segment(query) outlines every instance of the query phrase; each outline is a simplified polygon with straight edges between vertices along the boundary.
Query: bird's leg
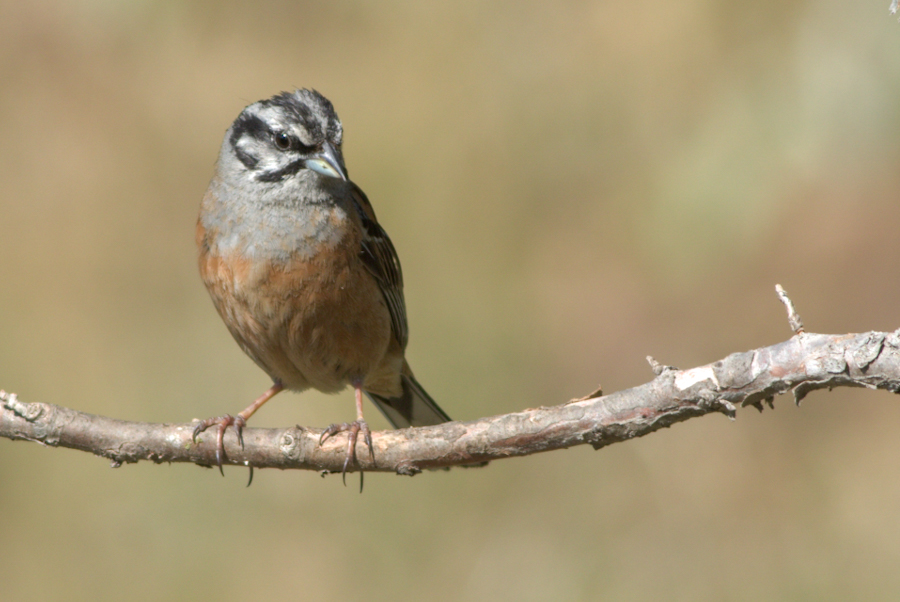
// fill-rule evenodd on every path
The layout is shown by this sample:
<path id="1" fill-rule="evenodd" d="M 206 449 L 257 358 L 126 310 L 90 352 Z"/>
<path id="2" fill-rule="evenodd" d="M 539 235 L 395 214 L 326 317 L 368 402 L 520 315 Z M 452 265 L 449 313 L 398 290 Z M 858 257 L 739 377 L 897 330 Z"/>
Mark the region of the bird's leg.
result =
<path id="1" fill-rule="evenodd" d="M 218 424 L 216 440 L 216 462 L 224 477 L 223 465 L 224 453 L 224 435 L 228 427 L 232 424 L 242 448 L 243 448 L 242 430 L 248 419 L 261 407 L 285 387 L 277 382 L 246 408 L 235 416 L 226 414 L 222 416 L 209 418 L 198 423 L 192 434 L 192 439 L 195 443 L 197 436 L 211 426 Z"/>
<path id="2" fill-rule="evenodd" d="M 364 419 L 363 414 L 363 393 L 360 381 L 353 381 L 356 402 L 357 420 L 351 423 L 331 424 L 321 435 L 319 445 L 335 434 L 346 431 L 348 435 L 348 442 L 347 451 L 342 471 L 342 480 L 346 486 L 346 472 L 350 462 L 356 458 L 356 446 L 360 432 L 369 450 L 370 459 L 374 462 L 374 453 L 370 429 Z M 360 491 L 362 491 L 362 479 L 363 471 L 360 469 L 361 480 Z"/>

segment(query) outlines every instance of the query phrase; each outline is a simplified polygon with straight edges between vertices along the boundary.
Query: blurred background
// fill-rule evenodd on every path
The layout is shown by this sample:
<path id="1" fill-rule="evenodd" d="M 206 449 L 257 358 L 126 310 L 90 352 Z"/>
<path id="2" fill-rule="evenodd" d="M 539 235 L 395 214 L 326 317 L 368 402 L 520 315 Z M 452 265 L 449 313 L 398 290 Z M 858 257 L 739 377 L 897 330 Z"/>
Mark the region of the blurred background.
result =
<path id="1" fill-rule="evenodd" d="M 1 2 L 0 19 L 0 386 L 22 397 L 129 420 L 175 422 L 240 410 L 269 385 L 267 377 L 237 348 L 214 310 L 197 274 L 193 224 L 225 130 L 245 105 L 293 87 L 315 87 L 333 101 L 345 127 L 344 153 L 351 176 L 366 191 L 403 259 L 411 333 L 408 357 L 420 380 L 451 416 L 463 420 L 563 402 L 602 386 L 607 393 L 651 380 L 645 355 L 685 369 L 791 336 L 773 286 L 783 284 L 811 332 L 841 333 L 900 328 L 900 24 L 888 14 L 888 0 L 803 2 L 368 2 Z M 364 494 L 315 473 L 260 471 L 248 490 L 245 470 L 142 464 L 112 470 L 103 458 L 0 440 L 0 589 L 5 600 L 216 600 L 304 598 L 322 600 L 799 600 L 896 599 L 900 591 L 900 405 L 886 392 L 840 390 L 814 393 L 797 410 L 788 396 L 776 399 L 776 412 L 740 411 L 736 423 L 716 414 L 597 452 L 586 447 L 414 477 L 369 474 Z M 283 394 L 252 419 L 251 426 L 325 425 L 354 417 L 350 391 L 335 396 Z M 369 406 L 372 428 L 388 426 Z"/>

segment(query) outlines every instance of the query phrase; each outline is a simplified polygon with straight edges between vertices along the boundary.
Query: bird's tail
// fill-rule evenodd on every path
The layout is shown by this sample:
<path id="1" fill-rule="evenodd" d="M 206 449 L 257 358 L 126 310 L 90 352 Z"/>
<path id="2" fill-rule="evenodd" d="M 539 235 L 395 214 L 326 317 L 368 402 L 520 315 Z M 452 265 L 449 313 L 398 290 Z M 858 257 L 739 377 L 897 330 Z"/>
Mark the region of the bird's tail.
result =
<path id="1" fill-rule="evenodd" d="M 388 397 L 365 392 L 395 428 L 404 428 L 412 426 L 429 426 L 451 421 L 449 417 L 436 403 L 416 380 L 408 366 L 404 364 L 404 369 L 401 375 L 402 393 L 395 397 Z"/>

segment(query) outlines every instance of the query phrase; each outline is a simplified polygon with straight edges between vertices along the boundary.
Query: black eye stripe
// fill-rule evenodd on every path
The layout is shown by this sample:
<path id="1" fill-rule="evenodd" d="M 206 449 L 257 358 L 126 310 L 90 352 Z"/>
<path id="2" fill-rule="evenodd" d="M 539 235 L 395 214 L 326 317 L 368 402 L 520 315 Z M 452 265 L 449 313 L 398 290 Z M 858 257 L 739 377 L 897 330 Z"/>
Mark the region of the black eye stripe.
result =
<path id="1" fill-rule="evenodd" d="M 282 131 L 277 131 L 272 136 L 272 144 L 278 149 L 282 151 L 298 151 L 302 153 L 308 154 L 315 151 L 315 146 L 303 144 L 297 137 Z"/>
<path id="2" fill-rule="evenodd" d="M 232 127 L 232 133 L 230 137 L 230 142 L 233 148 L 237 149 L 237 143 L 244 135 L 248 135 L 262 142 L 271 142 L 274 146 L 276 137 L 281 136 L 285 136 L 290 142 L 290 148 L 297 150 L 306 150 L 311 151 L 314 147 L 303 144 L 296 136 L 282 130 L 272 130 L 266 122 L 256 115 L 251 113 L 242 113 L 236 120 Z"/>
<path id="3" fill-rule="evenodd" d="M 262 182 L 277 182 L 295 174 L 305 167 L 305 159 L 300 159 L 290 163 L 284 167 L 273 171 L 260 173 L 260 174 L 256 176 L 256 180 Z"/>
<path id="4" fill-rule="evenodd" d="M 231 146 L 236 148 L 238 140 L 245 135 L 249 135 L 257 139 L 262 140 L 270 135 L 270 131 L 268 125 L 260 118 L 254 114 L 242 113 L 237 119 L 232 127 L 232 133 L 230 139 Z"/>
<path id="5" fill-rule="evenodd" d="M 295 138 L 294 141 L 295 145 L 294 150 L 307 154 L 313 153 L 315 150 L 315 146 L 303 144 L 300 140 Z"/>
<path id="6" fill-rule="evenodd" d="M 245 112 L 240 115 L 233 124 L 229 142 L 236 157 L 248 170 L 254 170 L 259 166 L 260 158 L 241 147 L 238 142 L 245 136 L 249 136 L 257 140 L 271 145 L 275 148 L 282 151 L 294 151 L 309 154 L 315 152 L 315 147 L 303 144 L 297 137 L 283 131 L 277 131 L 273 132 L 267 123 L 255 114 Z M 260 174 L 257 179 L 264 182 L 275 182 L 297 173 L 303 166 L 303 160 L 289 164 L 277 170 Z M 287 141 L 288 145 L 279 144 L 278 139 L 281 135 Z"/>
<path id="7" fill-rule="evenodd" d="M 248 135 L 257 138 L 267 135 L 268 129 L 267 125 L 258 117 L 254 115 L 246 113 L 242 113 L 236 120 L 232 127 L 232 131 L 229 142 L 238 160 L 246 167 L 251 170 L 255 169 L 259 162 L 259 158 L 247 152 L 237 144 L 243 136 Z"/>

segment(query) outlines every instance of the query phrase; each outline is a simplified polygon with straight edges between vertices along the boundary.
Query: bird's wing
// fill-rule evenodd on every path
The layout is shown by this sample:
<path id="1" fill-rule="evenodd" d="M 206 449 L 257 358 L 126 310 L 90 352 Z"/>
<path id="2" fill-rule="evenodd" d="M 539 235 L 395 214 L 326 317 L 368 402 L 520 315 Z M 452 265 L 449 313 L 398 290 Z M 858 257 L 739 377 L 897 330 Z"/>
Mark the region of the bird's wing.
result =
<path id="1" fill-rule="evenodd" d="M 402 271 L 396 251 L 389 237 L 377 221 L 373 209 L 366 196 L 354 183 L 352 189 L 354 201 L 359 211 L 363 227 L 362 245 L 360 255 L 366 267 L 376 280 L 384 297 L 390 313 L 393 334 L 404 350 L 408 340 L 408 327 L 403 289 Z"/>

